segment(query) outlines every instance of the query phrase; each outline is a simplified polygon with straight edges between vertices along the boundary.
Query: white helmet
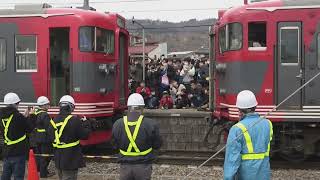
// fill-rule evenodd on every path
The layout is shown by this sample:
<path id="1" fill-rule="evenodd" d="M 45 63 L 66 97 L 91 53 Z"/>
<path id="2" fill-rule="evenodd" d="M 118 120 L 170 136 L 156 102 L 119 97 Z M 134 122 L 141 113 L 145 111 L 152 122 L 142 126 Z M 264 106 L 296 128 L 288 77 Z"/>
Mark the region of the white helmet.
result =
<path id="1" fill-rule="evenodd" d="M 21 101 L 19 97 L 16 93 L 9 93 L 5 95 L 4 98 L 4 104 L 9 105 L 16 104 L 20 102 Z"/>
<path id="2" fill-rule="evenodd" d="M 144 98 L 142 97 L 143 96 L 137 93 L 134 93 L 130 95 L 128 99 L 127 106 L 145 106 Z"/>
<path id="3" fill-rule="evenodd" d="M 75 105 L 75 101 L 73 97 L 69 95 L 65 95 L 60 99 L 59 104 L 67 103 L 71 103 L 69 104 Z"/>
<path id="4" fill-rule="evenodd" d="M 237 96 L 236 106 L 240 109 L 247 109 L 255 107 L 259 104 L 258 103 L 254 94 L 254 93 L 248 90 L 243 90 L 245 91 L 241 91 Z"/>
<path id="5" fill-rule="evenodd" d="M 40 106 L 49 104 L 50 102 L 48 98 L 44 96 L 40 96 L 37 100 L 37 104 Z"/>

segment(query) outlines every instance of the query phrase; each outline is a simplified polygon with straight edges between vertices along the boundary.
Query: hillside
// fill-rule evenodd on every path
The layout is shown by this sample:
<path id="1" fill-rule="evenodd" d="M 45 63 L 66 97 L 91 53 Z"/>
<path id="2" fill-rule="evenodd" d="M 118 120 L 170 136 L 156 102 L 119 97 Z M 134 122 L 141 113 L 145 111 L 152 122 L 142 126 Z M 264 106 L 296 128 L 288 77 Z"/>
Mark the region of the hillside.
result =
<path id="1" fill-rule="evenodd" d="M 198 49 L 202 47 L 208 47 L 208 38 L 209 26 L 207 25 L 211 25 L 217 20 L 213 19 L 199 20 L 194 19 L 190 19 L 192 20 L 176 23 L 171 22 L 156 20 L 157 21 L 151 20 L 135 20 L 145 26 L 146 37 L 149 42 L 151 41 L 168 42 L 168 52 L 177 51 L 183 51 L 194 50 Z M 139 26 L 132 24 L 131 20 L 127 20 L 127 26 L 131 34 L 142 36 L 142 32 Z M 187 26 L 193 26 L 191 27 L 185 27 Z"/>

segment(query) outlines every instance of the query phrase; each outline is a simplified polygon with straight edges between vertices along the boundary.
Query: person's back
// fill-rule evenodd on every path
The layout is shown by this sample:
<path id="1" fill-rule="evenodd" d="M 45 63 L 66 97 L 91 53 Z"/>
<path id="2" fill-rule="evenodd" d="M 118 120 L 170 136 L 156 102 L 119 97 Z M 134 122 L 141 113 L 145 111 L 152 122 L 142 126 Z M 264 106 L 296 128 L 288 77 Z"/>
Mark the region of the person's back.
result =
<path id="1" fill-rule="evenodd" d="M 129 180 L 133 179 L 144 180 L 150 180 L 152 172 L 152 161 L 156 158 L 155 151 L 160 148 L 161 144 L 161 139 L 159 133 L 159 128 L 157 124 L 152 120 L 143 116 L 143 112 L 145 104 L 143 98 L 140 94 L 135 93 L 129 96 L 127 104 L 129 110 L 127 115 L 122 118 L 117 120 L 114 124 L 112 130 L 112 143 L 115 149 L 119 151 L 119 156 L 118 160 L 120 164 L 120 180 Z"/>
<path id="2" fill-rule="evenodd" d="M 7 137 L 11 140 L 16 140 L 22 137 L 28 133 L 32 132 L 33 125 L 29 119 L 24 117 L 16 108 L 12 107 L 5 107 L 0 110 L 0 120 L 9 119 L 12 114 L 12 118 L 8 130 Z M 28 142 L 26 139 L 18 143 L 12 145 L 8 145 L 4 142 L 3 153 L 3 157 L 7 157 L 23 155 L 27 155 L 28 151 Z M 0 126 L 0 132 L 4 132 L 4 127 L 2 122 Z M 5 133 L 2 133 L 4 139 L 5 139 L 4 134 Z"/>
<path id="3" fill-rule="evenodd" d="M 57 170 L 58 174 L 60 180 L 64 179 L 77 180 L 78 169 L 85 166 L 83 156 L 80 145 L 80 140 L 88 138 L 90 131 L 90 124 L 85 125 L 79 117 L 71 115 L 75 107 L 75 101 L 70 95 L 66 95 L 61 98 L 59 103 L 60 109 L 59 115 L 49 122 L 52 124 L 49 127 L 49 135 L 55 149 L 54 156 L 55 166 Z"/>
<path id="4" fill-rule="evenodd" d="M 150 148 L 156 149 L 160 148 L 161 143 L 158 136 L 159 132 L 158 126 L 154 120 L 144 117 L 143 118 L 135 143 L 141 152 L 142 152 Z M 123 117 L 122 119 L 117 120 L 113 126 L 113 134 L 115 145 L 115 149 L 127 150 L 130 142 L 125 131 L 125 125 L 124 127 Z M 125 156 L 120 153 L 119 156 L 119 163 L 125 163 L 123 164 L 129 163 L 133 164 L 152 163 L 156 157 L 153 151 L 144 156 Z M 138 120 L 141 114 L 133 114 L 129 113 L 127 117 L 129 122 L 134 122 Z M 130 128 L 131 132 L 135 131 L 134 130 L 135 126 Z"/>
<path id="5" fill-rule="evenodd" d="M 3 166 L 1 178 L 3 180 L 10 180 L 13 175 L 15 180 L 20 180 L 24 179 L 26 158 L 29 150 L 27 134 L 32 132 L 34 124 L 33 121 L 37 118 L 33 115 L 30 115 L 30 110 L 32 110 L 32 114 L 34 109 L 29 109 L 25 112 L 25 116 L 18 112 L 18 107 L 21 100 L 16 93 L 7 93 L 4 98 L 4 103 L 7 107 L 0 109 L 0 119 L 1 121 L 0 126 L 0 130 L 4 140 L 4 145 L 2 151 L 3 162 Z"/>
<path id="6" fill-rule="evenodd" d="M 40 154 L 52 154 L 53 152 L 53 147 L 48 134 L 48 127 L 50 126 L 50 122 L 51 118 L 47 112 L 50 106 L 50 102 L 48 98 L 44 96 L 40 96 L 37 100 L 37 104 L 39 107 L 34 113 L 37 117 L 35 135 L 35 140 L 36 144 L 35 153 Z M 51 158 L 52 157 L 36 157 L 38 171 L 40 171 L 40 178 L 46 178 L 54 175 L 53 173 L 49 173 L 48 168 Z"/>
<path id="7" fill-rule="evenodd" d="M 267 120 L 255 113 L 255 109 L 258 104 L 254 95 L 251 91 L 246 90 L 239 93 L 237 99 L 237 106 L 240 112 L 241 121 L 236 124 L 230 129 L 227 141 L 225 156 L 224 171 L 224 180 L 232 180 L 236 178 L 243 180 L 270 180 L 270 167 L 269 159 L 270 149 L 270 142 L 271 142 L 273 133 L 271 121 Z"/>
<path id="8" fill-rule="evenodd" d="M 264 153 L 268 151 L 268 145 L 270 141 L 270 129 L 269 120 L 265 119 L 261 120 L 258 114 L 248 114 L 244 119 L 239 122 L 246 127 L 251 138 L 254 153 L 258 154 L 260 153 Z M 245 180 L 251 180 L 249 179 L 255 180 L 258 176 L 260 180 L 270 179 L 270 173 L 265 172 L 265 169 L 270 169 L 269 157 L 263 159 L 253 160 L 245 160 L 241 161 L 240 166 L 238 171 L 239 173 L 239 178 Z M 248 150 L 246 142 L 244 135 L 233 143 L 241 147 L 241 154 L 247 154 Z M 242 134 L 242 130 L 235 124 L 230 130 L 229 135 L 230 133 L 230 139 L 236 139 L 236 137 Z M 228 170 L 227 166 L 224 171 Z M 249 171 L 251 173 L 243 173 Z M 227 162 L 230 159 L 226 159 Z M 241 157 L 238 159 L 241 160 Z"/>
<path id="9" fill-rule="evenodd" d="M 77 145 L 72 147 L 66 148 L 56 148 L 55 151 L 55 158 L 54 156 L 55 163 L 57 168 L 63 170 L 76 170 L 79 168 L 84 167 L 84 158 L 83 160 L 80 144 Z M 61 135 L 60 139 L 60 142 L 69 143 L 75 142 L 80 140 L 81 139 L 87 139 L 90 131 L 82 126 L 80 118 L 76 117 L 77 116 L 73 116 L 69 119 L 63 131 L 62 137 Z M 55 124 L 62 123 L 63 123 L 68 116 L 72 116 L 70 114 L 64 112 L 60 112 L 60 114 L 53 120 Z M 52 128 L 51 132 L 51 136 L 55 136 L 53 134 L 54 132 Z"/>

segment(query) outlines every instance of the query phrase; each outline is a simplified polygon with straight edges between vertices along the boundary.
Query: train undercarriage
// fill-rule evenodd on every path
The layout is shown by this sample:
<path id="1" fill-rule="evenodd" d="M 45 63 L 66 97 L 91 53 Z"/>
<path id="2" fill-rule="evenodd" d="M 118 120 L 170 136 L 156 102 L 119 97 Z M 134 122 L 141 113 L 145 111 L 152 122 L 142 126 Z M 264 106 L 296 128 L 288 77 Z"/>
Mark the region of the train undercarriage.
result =
<path id="1" fill-rule="evenodd" d="M 296 163 L 304 161 L 309 158 L 316 157 L 320 156 L 320 138 L 319 134 L 320 130 L 320 123 L 302 122 L 273 122 L 273 127 L 274 133 L 272 142 L 271 153 L 271 157 L 280 157 L 288 161 Z M 211 119 L 210 126 L 208 132 L 204 139 L 204 141 L 210 149 L 220 150 L 216 148 L 220 145 L 222 139 L 226 141 L 228 132 L 230 129 L 236 122 L 223 119 L 219 120 L 215 119 Z M 216 138 L 215 142 L 210 144 L 205 142 L 208 142 L 208 138 Z M 217 136 L 219 137 L 212 137 Z"/>

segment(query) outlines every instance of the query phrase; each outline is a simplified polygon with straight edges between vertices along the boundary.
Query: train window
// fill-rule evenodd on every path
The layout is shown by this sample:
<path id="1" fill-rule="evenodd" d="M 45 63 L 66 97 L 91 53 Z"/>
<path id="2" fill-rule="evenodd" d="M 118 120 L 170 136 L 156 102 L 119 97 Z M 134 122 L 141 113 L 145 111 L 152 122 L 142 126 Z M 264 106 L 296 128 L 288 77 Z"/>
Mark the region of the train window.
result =
<path id="1" fill-rule="evenodd" d="M 96 27 L 81 27 L 79 33 L 79 43 L 80 51 L 84 51 L 93 52 L 91 51 L 106 53 L 106 54 L 110 54 L 114 53 L 114 33 L 113 31 L 100 28 Z"/>
<path id="2" fill-rule="evenodd" d="M 79 43 L 80 51 L 94 51 L 95 37 L 95 28 L 93 27 L 81 27 L 79 33 Z"/>
<path id="3" fill-rule="evenodd" d="M 231 23 L 219 29 L 219 43 L 220 53 L 222 53 L 226 51 L 234 50 L 238 50 L 242 48 L 243 37 L 242 26 L 240 23 Z"/>
<path id="4" fill-rule="evenodd" d="M 229 44 L 228 42 L 229 48 L 227 49 L 232 50 L 238 50 L 242 48 L 242 39 L 243 35 L 242 30 L 242 25 L 239 23 L 232 23 L 230 25 L 229 23 L 227 30 L 228 28 L 228 38 Z"/>
<path id="5" fill-rule="evenodd" d="M 267 39 L 266 22 L 252 22 L 248 24 L 248 44 L 249 50 L 266 50 L 267 44 Z"/>
<path id="6" fill-rule="evenodd" d="M 298 64 L 300 59 L 300 48 L 299 44 L 300 42 L 299 27 L 284 27 L 280 29 L 280 43 L 281 41 L 280 47 L 280 51 L 281 63 L 284 64 L 288 64 L 292 65 L 294 64 Z"/>
<path id="7" fill-rule="evenodd" d="M 113 31 L 107 30 L 100 28 L 96 28 L 96 51 L 98 52 L 102 52 L 108 54 L 112 54 L 114 51 L 114 35 Z"/>
<path id="8" fill-rule="evenodd" d="M 36 35 L 17 35 L 15 39 L 16 62 L 16 71 L 19 72 L 37 72 L 37 46 L 36 39 L 37 41 Z"/>
<path id="9" fill-rule="evenodd" d="M 226 35 L 226 26 L 223 27 L 219 29 L 219 43 L 220 53 L 221 53 L 227 50 Z"/>
<path id="10" fill-rule="evenodd" d="M 4 39 L 0 39 L 0 71 L 5 71 L 6 69 L 6 63 L 7 59 L 6 50 L 6 40 Z"/>

